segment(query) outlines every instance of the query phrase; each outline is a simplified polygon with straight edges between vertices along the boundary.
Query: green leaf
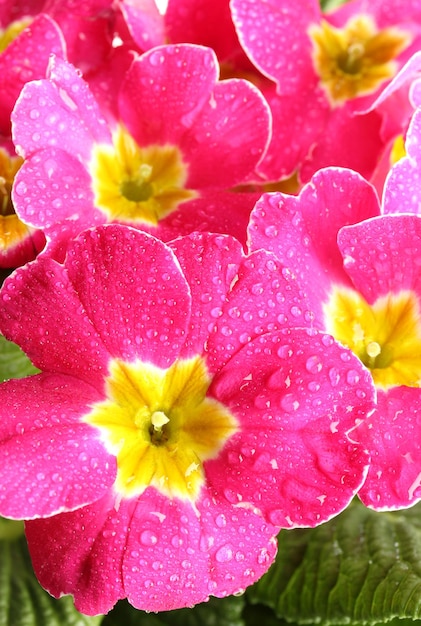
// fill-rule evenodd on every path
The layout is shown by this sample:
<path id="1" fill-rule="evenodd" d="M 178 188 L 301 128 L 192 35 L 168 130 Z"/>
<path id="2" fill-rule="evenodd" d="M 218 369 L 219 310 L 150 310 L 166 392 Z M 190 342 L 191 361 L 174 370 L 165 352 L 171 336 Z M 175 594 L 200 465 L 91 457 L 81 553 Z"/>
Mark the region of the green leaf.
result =
<path id="1" fill-rule="evenodd" d="M 208 602 L 197 605 L 193 607 L 155 614 L 146 613 L 135 609 L 126 602 L 119 602 L 116 606 L 105 618 L 101 626 L 144 626 L 247 626 L 241 616 L 244 605 L 244 598 L 231 596 L 223 599 L 211 598 Z"/>
<path id="2" fill-rule="evenodd" d="M 53 598 L 41 588 L 33 572 L 24 536 L 22 534 L 22 525 L 15 524 L 15 535 L 21 535 L 13 540 L 6 540 L 1 530 L 7 528 L 6 521 L 12 527 L 14 523 L 2 519 L 0 527 L 0 624 L 6 626 L 99 626 L 103 616 L 91 617 L 82 615 L 76 610 L 70 597 L 64 597 L 58 600 Z"/>
<path id="3" fill-rule="evenodd" d="M 335 626 L 342 624 L 369 624 L 386 623 L 395 618 L 418 620 L 421 616 L 421 504 L 402 511 L 379 513 L 366 508 L 359 501 L 355 501 L 338 517 L 313 529 L 283 530 L 279 536 L 279 551 L 276 561 L 267 574 L 246 593 L 252 603 L 262 603 L 272 608 L 279 618 L 299 624 L 328 624 Z"/>
<path id="4" fill-rule="evenodd" d="M 0 382 L 12 378 L 19 378 L 31 375 L 40 371 L 36 369 L 28 358 L 17 345 L 11 342 L 7 341 L 4 337 L 0 335 Z"/>

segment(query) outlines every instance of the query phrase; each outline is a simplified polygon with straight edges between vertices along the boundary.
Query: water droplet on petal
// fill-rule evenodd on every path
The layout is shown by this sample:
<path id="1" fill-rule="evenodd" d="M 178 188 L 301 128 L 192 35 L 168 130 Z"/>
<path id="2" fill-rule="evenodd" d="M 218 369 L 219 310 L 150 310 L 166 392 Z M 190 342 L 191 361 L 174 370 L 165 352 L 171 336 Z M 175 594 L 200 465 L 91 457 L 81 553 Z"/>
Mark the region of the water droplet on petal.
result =
<path id="1" fill-rule="evenodd" d="M 331 368 L 330 368 L 328 373 L 330 382 L 332 386 L 333 387 L 337 386 L 340 380 L 340 374 L 338 370 L 334 367 L 333 367 Z"/>
<path id="2" fill-rule="evenodd" d="M 216 525 L 220 528 L 221 528 L 225 527 L 227 523 L 226 518 L 224 514 L 220 514 L 216 517 L 215 521 Z"/>
<path id="3" fill-rule="evenodd" d="M 290 413 L 294 412 L 298 409 L 300 405 L 298 401 L 293 395 L 294 394 L 285 394 L 281 400 L 280 405 L 281 403 L 281 408 L 285 411 Z"/>
<path id="4" fill-rule="evenodd" d="M 360 376 L 356 370 L 352 369 L 347 372 L 347 374 L 346 379 L 349 384 L 353 385 L 357 384 L 360 380 Z"/>
<path id="5" fill-rule="evenodd" d="M 307 371 L 313 374 L 317 374 L 321 371 L 323 366 L 319 356 L 315 355 L 309 357 L 306 362 L 306 367 Z"/>
<path id="6" fill-rule="evenodd" d="M 154 535 L 152 531 L 148 530 L 144 530 L 141 534 L 140 537 L 140 541 L 143 545 L 148 546 L 152 546 L 156 544 L 158 540 L 156 536 L 157 535 Z"/>
<path id="7" fill-rule="evenodd" d="M 218 549 L 215 555 L 216 560 L 220 563 L 223 563 L 231 561 L 234 555 L 233 550 L 231 546 L 227 544 Z"/>

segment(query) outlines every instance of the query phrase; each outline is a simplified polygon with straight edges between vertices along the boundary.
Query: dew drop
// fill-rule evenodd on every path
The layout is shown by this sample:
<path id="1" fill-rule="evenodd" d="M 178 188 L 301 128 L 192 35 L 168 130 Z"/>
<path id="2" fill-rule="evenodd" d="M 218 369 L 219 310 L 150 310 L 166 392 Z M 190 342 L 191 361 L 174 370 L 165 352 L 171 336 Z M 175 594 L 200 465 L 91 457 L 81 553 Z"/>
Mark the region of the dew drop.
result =
<path id="1" fill-rule="evenodd" d="M 301 316 L 302 312 L 300 308 L 298 306 L 294 305 L 295 306 L 292 306 L 290 310 L 291 314 L 293 317 L 297 317 Z"/>
<path id="2" fill-rule="evenodd" d="M 24 425 L 21 423 L 17 423 L 15 427 L 15 430 L 17 434 L 21 435 L 23 434 L 25 429 L 24 430 Z"/>
<path id="3" fill-rule="evenodd" d="M 231 546 L 229 545 L 225 545 L 220 548 L 216 551 L 215 558 L 219 563 L 223 563 L 231 561 L 233 557 L 233 551 Z"/>
<path id="4" fill-rule="evenodd" d="M 347 372 L 347 373 L 346 377 L 347 381 L 350 385 L 354 385 L 358 383 L 360 380 L 360 376 L 356 370 L 352 369 Z"/>
<path id="5" fill-rule="evenodd" d="M 306 362 L 306 367 L 307 371 L 313 374 L 317 374 L 321 371 L 323 366 L 321 362 L 319 357 L 316 355 L 309 357 Z"/>
<path id="6" fill-rule="evenodd" d="M 225 527 L 227 523 L 226 518 L 224 514 L 220 514 L 216 517 L 215 521 L 216 525 L 220 528 L 221 528 Z"/>
<path id="7" fill-rule="evenodd" d="M 140 537 L 140 541 L 143 545 L 148 546 L 152 546 L 156 544 L 158 540 L 156 536 L 149 530 L 145 530 L 141 533 Z"/>
<path id="8" fill-rule="evenodd" d="M 294 394 L 285 394 L 281 400 L 280 404 L 282 409 L 287 412 L 291 413 L 296 411 L 299 407 L 300 405 L 298 401 L 293 395 Z"/>
<path id="9" fill-rule="evenodd" d="M 266 227 L 264 231 L 265 235 L 269 238 L 274 238 L 278 236 L 278 230 L 276 226 L 274 225 L 270 225 Z"/>
<path id="10" fill-rule="evenodd" d="M 18 195 L 24 195 L 27 193 L 28 189 L 27 185 L 22 181 L 21 181 L 15 186 L 15 190 Z"/>
<path id="11" fill-rule="evenodd" d="M 337 386 L 340 380 L 340 374 L 338 370 L 334 367 L 333 367 L 331 368 L 330 368 L 328 373 L 330 382 L 332 386 L 333 387 Z"/>

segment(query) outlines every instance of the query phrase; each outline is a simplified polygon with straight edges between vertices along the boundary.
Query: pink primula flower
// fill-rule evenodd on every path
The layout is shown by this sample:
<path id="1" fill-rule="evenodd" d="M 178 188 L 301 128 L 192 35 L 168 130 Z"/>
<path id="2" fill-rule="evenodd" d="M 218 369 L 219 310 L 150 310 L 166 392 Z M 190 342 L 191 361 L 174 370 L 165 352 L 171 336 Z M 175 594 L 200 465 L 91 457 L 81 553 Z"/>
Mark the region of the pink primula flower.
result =
<path id="1" fill-rule="evenodd" d="M 367 446 L 371 456 L 371 463 L 367 479 L 359 493 L 363 502 L 374 509 L 387 510 L 411 506 L 421 499 L 421 424 L 418 417 L 421 400 L 421 286 L 419 270 L 421 255 L 421 217 L 408 215 L 380 216 L 379 204 L 373 189 L 367 182 L 351 171 L 331 168 L 318 172 L 297 198 L 275 193 L 263 196 L 252 213 L 249 232 L 252 249 L 264 248 L 273 252 L 282 263 L 288 263 L 289 270 L 297 279 L 314 312 L 314 327 L 328 332 L 354 352 L 371 373 L 377 392 L 377 407 L 374 413 L 355 430 L 352 437 Z M 359 388 L 359 374 L 349 372 L 348 382 Z M 338 372 L 332 369 L 331 373 L 333 380 Z"/>
<path id="2" fill-rule="evenodd" d="M 13 200 L 18 214 L 29 224 L 43 229 L 47 237 L 50 254 L 63 255 L 67 240 L 88 226 L 115 221 L 139 227 L 167 240 L 179 234 L 208 229 L 233 234 L 244 241 L 249 213 L 256 199 L 253 195 L 227 193 L 227 189 L 247 180 L 264 152 L 270 132 L 270 112 L 260 92 L 245 80 L 218 81 L 217 59 L 210 49 L 192 45 L 157 47 L 136 59 L 127 74 L 119 95 L 119 121 L 108 125 L 86 84 L 71 65 L 56 58 L 52 64 L 48 80 L 35 81 L 24 88 L 13 113 L 13 134 L 18 153 L 26 159 L 16 179 Z"/>
<path id="3" fill-rule="evenodd" d="M 367 178 L 371 176 L 389 138 L 384 133 L 386 111 L 377 110 L 361 115 L 387 83 L 420 45 L 421 27 L 421 11 L 419 3 L 396 0 L 352 1 L 327 14 L 322 14 L 318 0 L 269 0 L 261 3 L 250 0 L 231 0 L 233 18 L 241 42 L 246 52 L 259 70 L 277 83 L 278 91 L 282 101 L 278 113 L 285 121 L 285 138 L 281 150 L 296 155 L 300 178 L 305 182 L 320 168 L 329 165 L 347 166 L 358 171 Z M 306 133 L 300 133 L 304 124 Z"/>
<path id="4" fill-rule="evenodd" d="M 26 533 L 38 580 L 55 596 L 73 593 L 77 609 L 86 614 L 106 613 L 118 599 L 127 597 L 134 606 L 149 611 L 168 610 L 239 592 L 259 578 L 272 563 L 276 550 L 275 536 L 280 527 L 315 526 L 345 508 L 364 480 L 367 468 L 367 452 L 353 440 L 353 429 L 374 407 L 371 377 L 356 357 L 329 336 L 305 329 L 308 311 L 297 287 L 272 254 L 262 250 L 245 257 L 238 241 L 228 236 L 196 233 L 167 244 L 139 230 L 114 224 L 86 231 L 71 243 L 63 265 L 44 255 L 7 278 L 1 293 L 0 328 L 6 337 L 21 345 L 42 373 L 28 378 L 8 381 L 0 386 L 0 515 L 26 519 Z M 360 379 L 358 386 L 347 382 L 351 372 Z"/>

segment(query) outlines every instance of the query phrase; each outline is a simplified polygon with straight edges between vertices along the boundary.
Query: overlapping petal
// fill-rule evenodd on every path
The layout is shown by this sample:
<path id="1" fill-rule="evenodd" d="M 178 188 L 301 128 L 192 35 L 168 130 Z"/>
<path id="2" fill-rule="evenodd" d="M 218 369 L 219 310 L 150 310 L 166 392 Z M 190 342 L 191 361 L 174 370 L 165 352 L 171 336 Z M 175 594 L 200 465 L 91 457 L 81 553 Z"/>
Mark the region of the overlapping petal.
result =
<path id="1" fill-rule="evenodd" d="M 190 316 L 190 297 L 188 285 L 172 252 L 153 237 L 130 228 L 113 228 L 108 231 L 86 231 L 69 251 L 66 261 L 68 276 L 78 295 L 80 302 L 110 353 L 115 357 L 130 361 L 136 358 L 153 363 L 160 368 L 168 367 L 176 359 L 184 342 L 186 329 Z"/>
<path id="2" fill-rule="evenodd" d="M 390 215 L 378 217 L 352 226 L 343 227 L 338 236 L 338 246 L 344 258 L 345 270 L 352 279 L 354 285 L 369 303 L 390 292 L 398 293 L 403 290 L 413 290 L 416 294 L 421 294 L 421 278 L 419 270 L 419 264 L 421 257 L 421 217 L 413 215 Z"/>
<path id="3" fill-rule="evenodd" d="M 420 389 L 400 386 L 386 392 L 378 391 L 378 408 L 371 417 L 359 429 L 360 436 L 369 442 L 371 454 L 371 462 L 367 479 L 360 491 L 359 495 L 364 504 L 376 510 L 393 510 L 413 506 L 421 499 L 421 470 L 419 461 L 420 455 L 421 428 L 419 421 L 419 413 L 421 405 Z"/>
<path id="4" fill-rule="evenodd" d="M 103 397 L 94 388 L 73 377 L 55 374 L 40 374 L 22 381 L 11 380 L 0 386 L 1 441 L 0 452 L 3 459 L 0 470 L 0 505 L 4 516 L 20 519 L 28 519 L 50 516 L 64 510 L 72 510 L 97 500 L 100 495 L 108 490 L 114 482 L 116 469 L 115 458 L 108 454 L 99 439 L 95 437 L 91 426 L 81 423 L 80 418 L 89 411 L 90 403 Z"/>
<path id="5" fill-rule="evenodd" d="M 384 213 L 409 213 L 418 214 L 419 210 L 421 193 L 421 184 L 419 170 L 419 165 L 421 161 L 420 139 L 421 133 L 421 109 L 417 109 L 412 116 L 407 133 L 405 144 L 406 155 L 397 162 L 391 169 L 386 179 L 382 205 Z"/>
<path id="6" fill-rule="evenodd" d="M 102 339 L 83 308 L 80 300 L 63 266 L 49 259 L 44 258 L 18 269 L 13 276 L 6 280 L 1 293 L 0 326 L 2 334 L 7 338 L 19 344 L 36 366 L 43 371 L 68 374 L 91 384 L 102 390 L 104 376 L 107 370 L 109 356 Z M 20 303 L 16 307 L 16 298 Z"/>
<path id="7" fill-rule="evenodd" d="M 57 56 L 50 61 L 48 79 L 31 82 L 24 87 L 12 115 L 13 126 L 13 139 L 19 154 L 25 158 L 47 147 L 58 148 L 81 160 L 89 160 L 93 142 L 110 142 L 110 133 L 99 107 L 91 93 L 87 84 L 82 80 L 78 70 Z"/>
<path id="8" fill-rule="evenodd" d="M 10 136 L 10 117 L 13 107 L 20 92 L 25 83 L 32 80 L 45 77 L 50 55 L 55 54 L 65 56 L 65 45 L 63 37 L 56 23 L 45 14 L 41 14 L 33 20 L 31 24 L 14 39 L 0 55 L 0 133 L 6 136 Z"/>
<path id="9" fill-rule="evenodd" d="M 279 193 L 264 194 L 258 202 L 251 215 L 249 229 L 250 249 L 255 250 L 261 248 L 272 251 L 296 279 L 310 302 L 310 307 L 315 315 L 316 323 L 324 319 L 321 309 L 321 300 L 327 296 L 333 283 L 349 285 L 349 279 L 343 269 L 343 260 L 337 246 L 337 233 L 342 227 L 379 214 L 380 209 L 376 194 L 372 186 L 355 172 L 337 168 L 327 168 L 316 173 L 311 182 L 303 188 L 299 196 L 295 197 Z"/>
<path id="10" fill-rule="evenodd" d="M 215 377 L 210 392 L 219 400 L 225 403 L 239 418 L 243 427 L 241 432 L 229 441 L 222 454 L 223 461 L 209 461 L 207 467 L 210 483 L 218 490 L 223 490 L 228 499 L 239 506 L 257 506 L 273 524 L 284 527 L 313 526 L 330 518 L 347 505 L 364 480 L 368 463 L 366 451 L 348 434 L 372 407 L 373 389 L 370 375 L 350 352 L 334 342 L 330 336 L 316 333 L 303 329 L 287 329 L 279 332 L 264 334 L 249 343 L 231 359 Z M 246 479 L 238 483 L 239 473 Z"/>

